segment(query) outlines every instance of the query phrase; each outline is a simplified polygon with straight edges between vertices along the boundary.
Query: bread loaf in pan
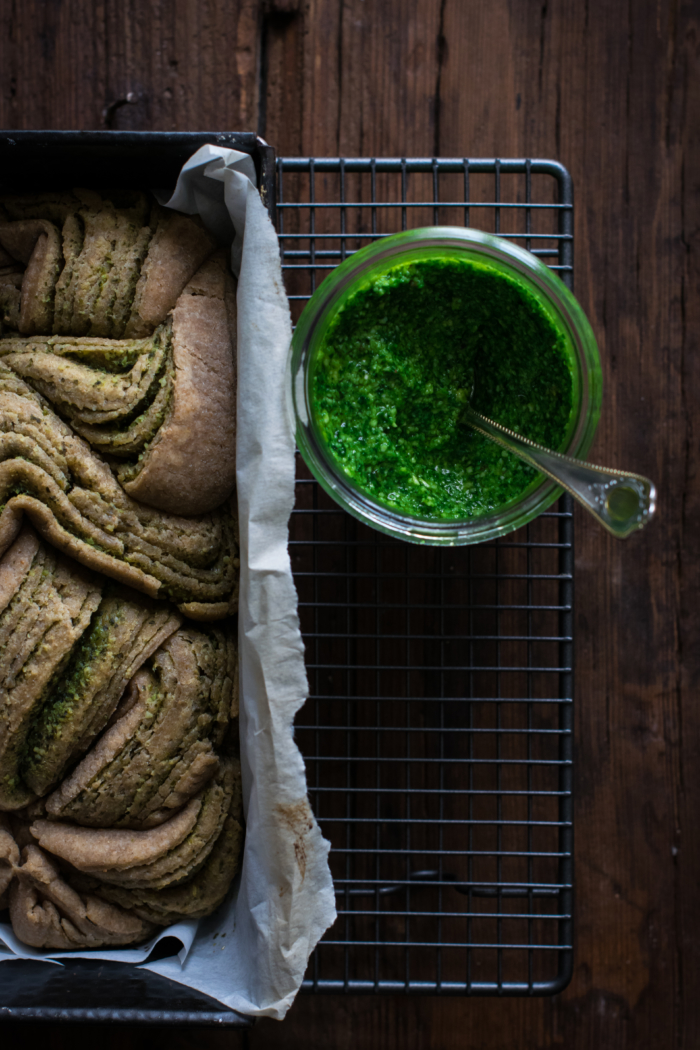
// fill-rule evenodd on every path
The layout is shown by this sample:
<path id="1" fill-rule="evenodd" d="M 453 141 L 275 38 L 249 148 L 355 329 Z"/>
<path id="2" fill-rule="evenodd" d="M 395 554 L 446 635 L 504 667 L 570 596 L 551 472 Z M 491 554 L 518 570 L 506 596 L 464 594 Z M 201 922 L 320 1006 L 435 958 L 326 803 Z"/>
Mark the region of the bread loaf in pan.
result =
<path id="1" fill-rule="evenodd" d="M 237 724 L 237 652 L 235 637 L 239 563 L 235 498 L 236 286 L 224 254 L 198 220 L 164 209 L 145 192 L 78 190 L 0 197 L 0 820 L 0 906 L 8 906 L 16 934 L 28 944 L 51 950 L 137 943 L 180 917 L 203 917 L 221 903 L 240 864 L 243 835 Z"/>

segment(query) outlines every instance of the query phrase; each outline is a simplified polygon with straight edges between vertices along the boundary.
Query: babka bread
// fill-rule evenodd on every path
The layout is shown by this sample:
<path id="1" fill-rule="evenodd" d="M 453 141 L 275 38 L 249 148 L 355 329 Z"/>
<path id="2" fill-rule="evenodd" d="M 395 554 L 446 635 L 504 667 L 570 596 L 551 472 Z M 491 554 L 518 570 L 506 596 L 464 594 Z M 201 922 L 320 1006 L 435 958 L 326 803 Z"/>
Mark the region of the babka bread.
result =
<path id="1" fill-rule="evenodd" d="M 237 650 L 235 636 L 239 567 L 235 497 L 235 282 L 225 258 L 199 220 L 164 209 L 145 192 L 80 190 L 0 197 L 0 908 L 8 908 L 15 934 L 29 945 L 54 951 L 137 944 L 180 918 L 208 916 L 223 900 L 241 863 L 243 825 L 238 736 Z"/>
<path id="2" fill-rule="evenodd" d="M 222 758 L 220 769 L 205 787 L 182 808 L 158 826 L 140 831 L 123 830 L 115 828 L 90 828 L 39 819 L 30 825 L 30 832 L 42 848 L 66 861 L 76 869 L 95 876 L 99 881 L 136 888 L 160 889 L 189 879 L 202 867 L 222 829 L 232 804 L 234 792 L 240 797 L 240 770 L 237 760 Z"/>
<path id="3" fill-rule="evenodd" d="M 239 868 L 243 839 L 239 762 L 225 758 L 215 778 L 182 809 L 159 827 L 139 832 L 79 827 L 40 819 L 30 823 L 0 815 L 0 908 L 9 905 L 13 929 L 19 938 L 36 947 L 68 949 L 126 945 L 142 941 L 154 933 L 154 927 L 167 926 L 181 918 L 199 918 L 211 914 L 223 901 Z"/>
<path id="4" fill-rule="evenodd" d="M 8 547 L 18 533 L 25 515 L 44 539 L 88 567 L 154 597 L 164 597 L 178 604 L 184 613 L 196 619 L 218 619 L 237 609 L 239 563 L 234 512 L 230 501 L 212 512 L 192 518 L 160 512 L 127 496 L 108 464 L 61 420 L 44 398 L 0 361 L 0 553 Z"/>
<path id="5" fill-rule="evenodd" d="M 85 948 L 120 947 L 142 942 L 157 932 L 157 926 L 132 910 L 127 910 L 90 894 L 81 894 L 71 887 L 63 877 L 56 862 L 36 846 L 28 845 L 22 849 L 21 862 L 12 865 L 12 879 L 8 892 L 11 923 L 16 936 L 30 946 L 52 950 L 75 950 Z"/>
<path id="6" fill-rule="evenodd" d="M 196 219 L 165 209 L 141 193 L 102 195 L 92 190 L 77 190 L 70 194 L 0 197 L 0 262 L 0 309 L 2 316 L 0 355 L 6 365 L 48 399 L 59 415 L 101 455 L 107 457 L 121 486 L 134 498 L 164 512 L 194 517 L 212 511 L 231 498 L 235 483 L 235 346 L 236 334 L 235 281 L 227 266 L 226 256 Z"/>
<path id="7" fill-rule="evenodd" d="M 172 352 L 172 322 L 164 323 L 150 336 L 141 340 L 112 340 L 58 336 L 38 337 L 6 337 L 0 340 L 0 360 L 46 398 L 61 417 L 99 453 L 122 460 L 134 459 L 152 441 L 163 422 L 172 397 L 173 377 Z"/>
<path id="8" fill-rule="evenodd" d="M 4 607 L 0 616 L 0 810 L 10 810 L 22 807 L 34 798 L 35 794 L 22 778 L 22 768 L 28 756 L 27 740 L 42 710 L 47 693 L 65 669 L 74 648 L 88 627 L 101 602 L 102 580 L 79 568 L 40 543 L 35 533 L 25 527 L 0 567 Z"/>
<path id="9" fill-rule="evenodd" d="M 33 945 L 50 949 L 132 944 L 180 917 L 208 915 L 222 900 L 239 866 L 243 836 L 240 772 L 237 750 L 237 655 L 231 624 L 201 629 L 186 625 L 172 608 L 147 601 L 135 592 L 113 587 L 45 546 L 27 525 L 0 563 L 0 653 L 4 703 L 0 711 L 0 808 L 12 816 L 0 815 L 0 907 L 8 905 L 16 934 Z M 47 790 L 70 764 L 76 766 L 47 797 Z"/>
<path id="10" fill-rule="evenodd" d="M 27 267 L 20 291 L 16 329 L 23 334 L 57 334 L 114 338 L 141 338 L 151 333 L 167 316 L 188 281 L 215 249 L 215 242 L 196 219 L 165 209 L 142 192 L 109 194 L 83 189 L 72 193 L 0 196 L 0 205 L 8 220 L 0 223 L 0 243 L 8 256 Z M 13 328 L 13 320 L 7 316 L 4 322 Z"/>
<path id="11" fill-rule="evenodd" d="M 243 827 L 240 818 L 234 811 L 241 803 L 234 796 L 230 813 L 225 818 L 223 827 L 202 867 L 192 878 L 160 889 L 127 887 L 103 883 L 93 877 L 78 873 L 70 876 L 70 882 L 76 889 L 90 892 L 102 899 L 128 910 L 146 921 L 164 927 L 182 918 L 201 918 L 210 914 L 222 903 L 239 868 L 243 837 Z"/>
<path id="12" fill-rule="evenodd" d="M 125 695 L 111 727 L 71 774 L 47 800 L 45 809 L 52 818 L 71 821 L 85 826 L 143 828 L 159 825 L 187 802 L 219 769 L 220 761 L 217 756 L 233 713 L 237 714 L 237 658 L 231 632 L 215 629 L 206 632 L 183 628 L 173 634 L 132 680 L 130 692 Z"/>
<path id="13" fill-rule="evenodd" d="M 110 463 L 118 481 L 130 496 L 148 505 L 178 515 L 198 515 L 215 509 L 229 498 L 235 483 L 235 375 L 231 330 L 235 331 L 235 288 L 221 251 L 203 265 L 178 298 L 171 317 L 146 338 L 118 340 L 87 337 L 48 336 L 44 338 L 7 336 L 0 340 L 0 361 L 47 398 L 60 417 Z"/>
<path id="14" fill-rule="evenodd" d="M 0 565 L 5 606 L 0 613 L 0 810 L 16 809 L 45 794 L 103 730 L 127 686 L 139 668 L 182 623 L 182 617 L 169 605 L 147 601 L 125 588 L 113 588 L 99 576 L 85 571 L 40 542 L 33 530 L 26 525 Z"/>

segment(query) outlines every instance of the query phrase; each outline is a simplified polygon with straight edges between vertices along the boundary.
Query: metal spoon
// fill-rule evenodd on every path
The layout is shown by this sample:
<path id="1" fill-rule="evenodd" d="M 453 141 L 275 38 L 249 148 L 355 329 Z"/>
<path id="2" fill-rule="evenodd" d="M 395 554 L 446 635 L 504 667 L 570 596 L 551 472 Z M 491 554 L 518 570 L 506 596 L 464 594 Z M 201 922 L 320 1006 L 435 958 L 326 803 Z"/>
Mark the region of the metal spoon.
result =
<path id="1" fill-rule="evenodd" d="M 649 479 L 633 473 L 591 465 L 545 448 L 485 417 L 467 405 L 461 418 L 471 427 L 549 477 L 566 490 L 576 499 L 616 538 L 625 538 L 648 523 L 656 510 L 656 488 Z"/>

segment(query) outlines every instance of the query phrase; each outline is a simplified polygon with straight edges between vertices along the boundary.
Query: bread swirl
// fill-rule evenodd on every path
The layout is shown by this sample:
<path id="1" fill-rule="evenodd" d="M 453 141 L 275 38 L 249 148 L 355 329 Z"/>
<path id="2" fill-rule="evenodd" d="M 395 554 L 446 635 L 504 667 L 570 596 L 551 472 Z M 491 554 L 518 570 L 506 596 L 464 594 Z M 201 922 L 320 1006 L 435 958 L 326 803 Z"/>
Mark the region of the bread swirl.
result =
<path id="1" fill-rule="evenodd" d="M 179 917 L 208 915 L 222 901 L 239 866 L 243 835 L 237 739 L 236 649 L 231 621 L 202 628 L 182 620 L 218 621 L 237 609 L 239 562 L 235 505 L 235 283 L 222 252 L 198 220 L 169 211 L 141 192 L 76 191 L 0 198 L 0 680 L 0 812 L 0 873 L 0 907 L 8 905 L 15 932 L 30 945 L 55 950 L 137 943 Z"/>

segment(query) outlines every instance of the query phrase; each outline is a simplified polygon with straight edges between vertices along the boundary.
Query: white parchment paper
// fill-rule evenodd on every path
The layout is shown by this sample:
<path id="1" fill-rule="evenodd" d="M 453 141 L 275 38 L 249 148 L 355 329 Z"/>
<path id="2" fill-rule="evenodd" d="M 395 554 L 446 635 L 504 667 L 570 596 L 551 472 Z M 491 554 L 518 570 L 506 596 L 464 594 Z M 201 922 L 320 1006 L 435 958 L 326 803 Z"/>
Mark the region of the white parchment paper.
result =
<path id="1" fill-rule="evenodd" d="M 322 836 L 308 803 L 304 763 L 293 739 L 293 718 L 308 694 L 296 599 L 288 552 L 288 522 L 294 499 L 294 432 L 287 377 L 291 322 L 281 274 L 277 237 L 257 191 L 252 158 L 233 150 L 205 145 L 184 166 L 168 206 L 188 214 L 198 213 L 219 242 L 229 242 L 235 233 L 231 255 L 232 269 L 238 276 L 238 356 L 237 477 L 241 551 L 239 630 L 241 681 L 241 755 L 246 836 L 242 870 L 229 897 L 213 917 L 169 927 L 141 949 L 48 954 L 17 942 L 9 926 L 0 925 L 0 962 L 21 958 L 43 959 L 54 964 L 69 956 L 138 963 L 175 981 L 204 992 L 229 1007 L 252 1016 L 284 1017 L 299 989 L 311 951 L 336 917 L 334 890 L 328 863 L 329 844 Z M 179 954 L 152 962 L 146 961 L 155 944 L 165 936 L 180 940 Z"/>

